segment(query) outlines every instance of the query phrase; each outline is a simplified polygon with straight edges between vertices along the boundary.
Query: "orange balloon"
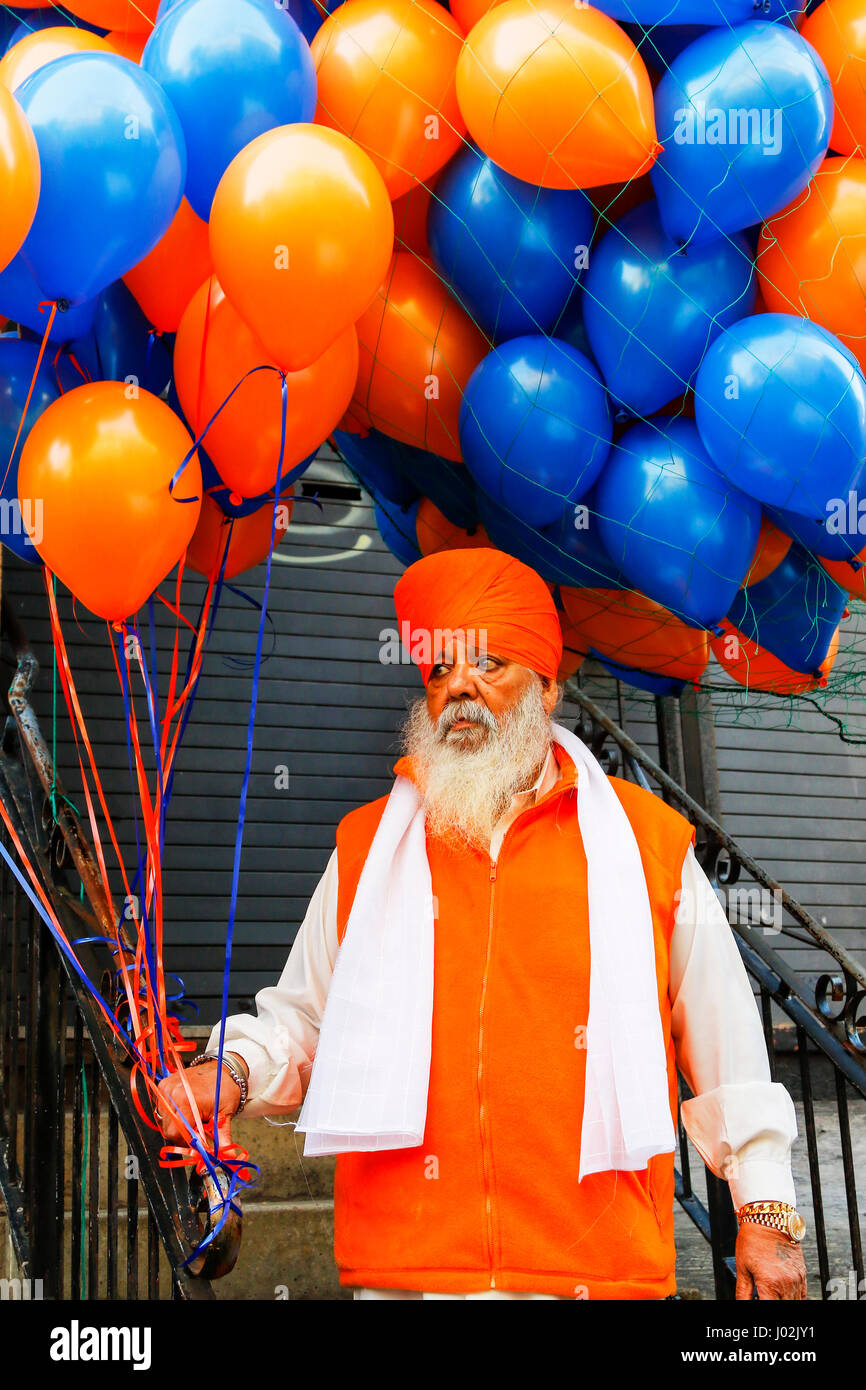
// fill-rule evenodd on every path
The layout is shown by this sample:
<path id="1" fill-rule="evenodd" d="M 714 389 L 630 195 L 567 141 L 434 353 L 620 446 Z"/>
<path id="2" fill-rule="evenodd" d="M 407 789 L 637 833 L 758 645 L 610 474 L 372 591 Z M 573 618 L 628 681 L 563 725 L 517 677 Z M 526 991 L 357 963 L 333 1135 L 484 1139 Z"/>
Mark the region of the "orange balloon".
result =
<path id="1" fill-rule="evenodd" d="M 225 484 L 243 497 L 255 497 L 275 487 L 280 445 L 282 412 L 280 375 L 266 351 L 211 277 L 193 296 L 179 324 L 174 351 L 174 377 L 183 412 L 198 437 L 223 403 L 232 395 L 202 442 Z M 357 372 L 358 346 L 354 328 L 350 327 L 309 368 L 287 374 L 286 442 L 281 475 L 315 451 L 337 425 L 351 397 Z M 255 371 L 230 395 L 246 373 L 265 364 L 275 369 Z"/>
<path id="2" fill-rule="evenodd" d="M 862 80 L 866 63 L 866 11 L 861 0 L 825 0 L 803 22 L 800 32 L 821 57 L 827 69 L 834 100 L 834 118 L 830 143 L 832 149 L 842 154 L 853 153 L 866 144 L 866 89 Z"/>
<path id="3" fill-rule="evenodd" d="M 152 325 L 162 332 L 175 332 L 190 298 L 212 272 L 207 223 L 200 219 L 184 197 L 166 232 L 151 252 L 122 278 Z"/>
<path id="4" fill-rule="evenodd" d="M 106 40 L 117 54 L 139 64 L 144 46 L 152 31 L 148 30 L 133 32 L 126 32 L 119 30 L 111 30 L 106 36 Z"/>
<path id="5" fill-rule="evenodd" d="M 368 153 L 382 176 L 392 199 L 400 196 L 417 182 L 424 182 L 445 164 L 461 145 L 465 130 L 455 91 L 455 72 L 463 41 L 463 31 L 438 0 L 347 0 L 332 13 L 312 39 L 311 50 L 317 71 L 317 123 L 341 131 Z"/>
<path id="6" fill-rule="evenodd" d="M 708 632 L 685 625 L 664 607 L 636 591 L 560 587 L 560 594 L 567 617 L 577 631 L 580 649 L 585 653 L 591 647 L 601 654 L 629 667 L 685 681 L 697 681 L 706 667 L 709 657 Z"/>
<path id="7" fill-rule="evenodd" d="M 252 140 L 233 160 L 220 181 L 210 211 L 210 243 L 214 267 L 225 292 L 281 368 L 295 372 L 310 365 L 358 319 L 375 296 L 388 267 L 394 236 L 393 216 L 387 191 L 371 159 L 357 146 L 339 132 L 301 123 L 274 129 Z"/>
<path id="8" fill-rule="evenodd" d="M 435 182 L 435 177 L 426 185 L 417 184 L 405 194 L 392 203 L 395 228 L 394 249 L 411 251 L 427 260 L 431 260 L 431 254 L 427 236 L 427 219 Z"/>
<path id="9" fill-rule="evenodd" d="M 852 560 L 832 561 L 820 558 L 819 563 L 835 582 L 855 598 L 866 600 L 866 546 L 858 555 L 854 556 Z"/>
<path id="10" fill-rule="evenodd" d="M 497 4 L 502 3 L 502 0 L 450 0 L 451 13 L 467 34 L 484 15 Z"/>
<path id="11" fill-rule="evenodd" d="M 759 691 L 780 694 L 800 694 L 826 686 L 838 652 L 840 628 L 834 633 L 818 676 L 794 671 L 732 626 L 726 619 L 720 625 L 724 630 L 721 636 L 711 638 L 711 648 L 718 662 L 729 675 L 741 685 Z"/>
<path id="12" fill-rule="evenodd" d="M 773 572 L 785 557 L 792 544 L 792 539 L 772 524 L 766 517 L 762 516 L 759 534 L 755 550 L 749 570 L 740 587 L 757 583 Z"/>
<path id="13" fill-rule="evenodd" d="M 638 178 L 652 166 L 661 147 L 656 139 L 652 89 L 647 69 L 634 44 L 614 21 L 594 8 L 567 0 L 504 0 L 478 22 L 466 39 L 457 68 L 457 97 L 470 134 L 485 153 L 510 174 L 544 188 L 586 188 Z"/>
<path id="14" fill-rule="evenodd" d="M 34 218 L 38 202 L 41 180 L 39 154 L 33 132 L 19 104 L 6 86 L 0 86 L 0 210 L 0 271 L 6 267 L 18 251 L 26 238 Z"/>
<path id="15" fill-rule="evenodd" d="M 249 515 L 232 519 L 226 516 L 213 498 L 205 494 L 198 523 L 187 552 L 187 561 L 192 569 L 208 578 L 218 578 L 226 545 L 228 550 L 223 579 L 229 580 L 263 562 L 270 552 L 272 528 L 274 524 L 274 505 L 269 503 Z M 274 547 L 282 540 L 291 519 L 293 499 L 289 496 L 277 503 L 274 536 Z"/>
<path id="16" fill-rule="evenodd" d="M 168 485 L 193 443 L 180 419 L 164 402 L 142 389 L 132 399 L 124 382 L 93 382 L 68 391 L 44 411 L 30 431 L 22 451 L 18 475 L 19 499 L 38 499 L 41 504 L 27 514 L 37 517 L 42 539 L 32 536 L 42 559 L 91 611 L 110 620 L 125 619 L 137 611 L 179 560 L 193 535 L 200 510 L 201 472 L 197 456 L 192 457 L 171 494 Z"/>
<path id="17" fill-rule="evenodd" d="M 360 353 L 358 375 L 351 411 L 357 426 L 374 427 L 390 436 L 460 462 L 461 458 L 458 433 L 460 402 L 470 375 L 489 350 L 489 343 L 456 301 L 450 295 L 432 268 L 408 252 L 397 252 L 376 298 L 357 323 Z"/>
<path id="18" fill-rule="evenodd" d="M 758 244 L 757 268 L 762 296 L 769 312 L 796 313 L 820 324 L 835 334 L 857 357 L 862 367 L 866 368 L 866 172 L 866 160 L 853 156 L 827 158 L 802 194 L 762 227 Z"/>
<path id="19" fill-rule="evenodd" d="M 0 82 L 10 91 L 15 91 L 26 78 L 53 60 L 79 52 L 90 51 L 114 53 L 115 49 L 106 39 L 86 30 L 69 26 L 58 26 L 33 31 L 8 50 L 0 60 Z"/>
<path id="20" fill-rule="evenodd" d="M 493 548 L 493 544 L 482 526 L 478 525 L 470 532 L 451 523 L 443 513 L 427 498 L 422 498 L 419 504 L 416 515 L 416 533 L 418 545 L 423 556 L 440 551 L 467 548 Z"/>
<path id="21" fill-rule="evenodd" d="M 160 0 L 68 0 L 67 8 L 77 16 L 103 29 L 127 32 L 143 32 L 148 36 L 153 29 Z"/>

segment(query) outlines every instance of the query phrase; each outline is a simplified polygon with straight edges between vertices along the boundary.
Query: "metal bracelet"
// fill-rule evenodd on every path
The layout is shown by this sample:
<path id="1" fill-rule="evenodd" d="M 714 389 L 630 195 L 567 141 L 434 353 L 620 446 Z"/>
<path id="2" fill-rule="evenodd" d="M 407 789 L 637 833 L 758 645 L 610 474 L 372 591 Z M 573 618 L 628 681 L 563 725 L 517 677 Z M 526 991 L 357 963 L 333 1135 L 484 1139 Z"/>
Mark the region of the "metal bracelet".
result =
<path id="1" fill-rule="evenodd" d="M 224 1053 L 221 1060 L 223 1068 L 224 1066 L 240 1090 L 240 1101 L 234 1114 L 240 1114 L 246 1105 L 248 1097 L 248 1082 L 246 1077 L 243 1073 Z M 206 1052 L 193 1059 L 188 1065 L 187 1070 L 208 1061 L 220 1062 L 218 1054 Z"/>

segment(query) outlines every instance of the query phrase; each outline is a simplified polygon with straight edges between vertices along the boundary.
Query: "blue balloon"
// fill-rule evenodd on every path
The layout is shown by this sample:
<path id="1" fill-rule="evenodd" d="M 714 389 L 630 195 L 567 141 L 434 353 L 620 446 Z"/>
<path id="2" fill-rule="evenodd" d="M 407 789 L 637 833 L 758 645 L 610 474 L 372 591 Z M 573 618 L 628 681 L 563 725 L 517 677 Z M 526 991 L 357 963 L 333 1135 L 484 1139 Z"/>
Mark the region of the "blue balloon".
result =
<path id="1" fill-rule="evenodd" d="M 329 15 L 342 4 L 343 0 L 310 0 L 288 0 L 288 11 L 309 44 L 324 21 L 323 10 Z M 182 0 L 161 0 L 156 17 L 157 23 L 163 19 L 167 13 L 179 4 Z"/>
<path id="2" fill-rule="evenodd" d="M 438 455 L 399 441 L 391 440 L 396 464 L 421 495 L 429 499 L 452 524 L 468 531 L 474 530 L 479 518 L 476 490 L 471 475 L 466 468 Z"/>
<path id="3" fill-rule="evenodd" d="M 478 486 L 528 524 L 540 527 L 557 521 L 567 501 L 576 502 L 589 490 L 602 468 L 611 444 L 612 422 L 605 390 L 597 369 L 579 351 L 553 337 L 525 336 L 503 343 L 485 357 L 470 377 L 460 406 L 459 431 L 462 455 Z"/>
<path id="4" fill-rule="evenodd" d="M 395 557 L 406 567 L 421 558 L 421 551 L 417 544 L 416 525 L 418 501 L 414 501 L 408 509 L 400 509 L 390 503 L 380 504 L 374 502 L 374 512 L 377 526 L 384 542 Z"/>
<path id="5" fill-rule="evenodd" d="M 765 579 L 738 592 L 728 613 L 728 621 L 747 638 L 758 643 L 793 670 L 807 674 L 817 672 L 827 654 L 831 641 L 849 601 L 848 593 L 833 582 L 819 563 L 795 542 L 781 562 Z"/>
<path id="6" fill-rule="evenodd" d="M 784 23 L 794 27 L 799 18 L 806 13 L 808 0 L 755 0 L 755 18 Z"/>
<path id="7" fill-rule="evenodd" d="M 558 320 L 552 335 L 558 339 L 568 344 L 597 365 L 586 329 L 584 318 L 584 294 L 579 288 L 571 297 Z"/>
<path id="8" fill-rule="evenodd" d="M 196 213 L 207 221 L 217 185 L 230 162 L 254 138 L 280 125 L 313 121 L 316 102 L 315 71 L 308 44 L 288 11 L 277 4 L 263 4 L 253 0 L 182 0 L 159 20 L 144 49 L 141 67 L 159 83 L 175 107 L 187 145 L 188 167 L 185 195 Z"/>
<path id="9" fill-rule="evenodd" d="M 583 319 L 591 346 L 612 397 L 635 415 L 647 416 L 689 389 L 706 350 L 722 329 L 752 311 L 756 293 L 754 270 L 747 244 L 742 236 L 718 239 L 682 252 L 662 228 L 657 204 L 652 200 L 629 211 L 606 233 L 593 251 L 583 293 Z"/>
<path id="10" fill-rule="evenodd" d="M 688 622 L 705 627 L 716 625 L 725 615 L 754 558 L 762 514 L 757 501 L 736 490 L 715 467 L 703 447 L 695 425 L 689 419 L 658 419 L 633 426 L 615 443 L 596 490 L 601 538 L 610 556 L 632 585 Z"/>
<path id="11" fill-rule="evenodd" d="M 572 587 L 619 588 L 624 586 L 622 574 L 611 558 L 602 541 L 598 505 L 598 482 L 579 503 L 569 505 L 558 520 L 542 529 L 541 536 L 555 545 L 560 555 L 561 568 L 566 577 L 558 581 Z"/>
<path id="12" fill-rule="evenodd" d="M 848 516 L 851 510 L 846 499 L 840 499 L 839 517 L 832 515 L 821 522 L 792 512 L 771 508 L 765 509 L 770 520 L 782 531 L 818 557 L 825 560 L 837 562 L 856 558 L 866 543 L 866 537 L 859 532 L 858 525 L 860 519 L 857 507 L 857 494 L 851 494 L 856 499 L 852 516 Z"/>
<path id="13" fill-rule="evenodd" d="M 5 53 L 12 42 L 12 37 L 22 20 L 20 15 L 4 6 L 0 6 L 0 53 Z"/>
<path id="14" fill-rule="evenodd" d="M 365 436 L 335 429 L 333 436 L 337 449 L 350 469 L 356 474 L 362 485 L 376 501 L 384 500 L 404 509 L 420 496 L 420 490 L 403 474 L 389 445 L 397 443 L 373 429 Z"/>
<path id="15" fill-rule="evenodd" d="M 91 298 L 137 263 L 155 246 L 170 224 L 181 201 L 186 171 L 184 143 L 176 115 L 164 93 L 152 78 L 132 62 L 113 54 L 80 53 L 53 61 L 31 75 L 15 92 L 33 130 L 40 155 L 42 178 L 38 209 L 21 253 L 47 298 L 77 302 Z"/>
<path id="16" fill-rule="evenodd" d="M 767 505 L 797 512 L 816 521 L 827 518 L 831 505 L 863 485 L 866 454 L 866 382 L 854 357 L 829 331 L 807 320 L 787 314 L 757 314 L 726 329 L 710 349 L 698 373 L 695 386 L 696 421 L 705 446 L 719 469 L 737 486 Z"/>
<path id="17" fill-rule="evenodd" d="M 575 504 L 568 505 L 555 523 L 542 529 L 531 526 L 495 502 L 484 493 L 478 492 L 478 502 L 481 524 L 494 545 L 533 568 L 545 581 L 572 587 L 622 588 L 621 579 L 600 540 L 596 514 L 591 505 L 586 506 L 588 526 L 578 528 L 576 522 L 583 519 L 583 513 L 577 516 Z M 584 501 L 591 504 L 591 492 Z"/>
<path id="18" fill-rule="evenodd" d="M 32 563 L 41 563 L 38 551 L 30 536 L 39 543 L 42 522 L 41 499 L 24 499 L 23 515 L 18 496 L 18 469 L 22 443 L 42 412 L 59 397 L 61 393 L 82 384 L 82 377 L 61 358 L 55 367 L 51 358 L 45 355 L 34 381 L 34 373 L 39 354 L 39 344 L 5 334 L 0 336 L 0 460 L 5 478 L 0 489 L 0 541 L 21 558 Z M 32 380 L 33 388 L 15 456 L 7 473 L 6 469 L 19 427 Z"/>
<path id="19" fill-rule="evenodd" d="M 46 297 L 19 252 L 0 274 L 0 315 L 30 330 L 41 340 L 49 320 L 49 308 L 40 311 L 39 304 L 46 302 Z M 96 311 L 96 299 L 91 299 L 76 305 L 70 304 L 55 311 L 49 335 L 51 341 L 65 343 L 85 335 L 92 329 Z"/>
<path id="20" fill-rule="evenodd" d="M 654 93 L 657 136 L 664 147 L 650 173 L 666 232 L 680 244 L 708 241 L 758 223 L 782 209 L 806 187 L 826 154 L 832 126 L 833 104 L 828 74 L 818 54 L 798 33 L 784 25 L 768 22 L 752 22 L 734 27 L 715 28 L 696 40 L 675 59 Z"/>
<path id="21" fill-rule="evenodd" d="M 13 28 L 2 51 L 8 52 L 19 42 L 30 34 L 47 28 L 64 27 L 76 27 L 102 36 L 109 31 L 91 24 L 65 10 L 59 6 L 51 5 L 50 7 L 36 11 L 30 11 L 15 24 L 16 16 L 10 11 Z M 0 37 L 0 46 L 2 46 L 2 37 Z"/>
<path id="22" fill-rule="evenodd" d="M 696 24 L 664 26 L 660 25 L 648 27 L 638 24 L 626 24 L 622 25 L 637 48 L 644 61 L 662 75 L 684 49 L 709 30 L 712 26 Z"/>
<path id="23" fill-rule="evenodd" d="M 72 341 L 69 350 L 93 380 L 127 381 L 160 396 L 169 383 L 172 373 L 172 360 L 163 337 L 155 335 L 151 339 L 149 322 L 123 281 L 116 281 L 96 297 L 94 322 L 90 332 Z"/>
<path id="24" fill-rule="evenodd" d="M 288 0 L 288 12 L 308 44 L 310 44 L 324 21 L 323 17 L 313 0 Z"/>
<path id="25" fill-rule="evenodd" d="M 588 654 L 597 661 L 615 678 L 638 689 L 660 696 L 678 696 L 685 687 L 686 682 L 673 678 L 659 675 L 623 665 L 599 654 L 591 647 Z"/>
<path id="26" fill-rule="evenodd" d="M 595 0 L 594 7 L 616 20 L 634 22 L 644 25 L 669 25 L 694 24 L 728 26 L 750 19 L 753 15 L 755 0 Z"/>
<path id="27" fill-rule="evenodd" d="M 466 146 L 447 165 L 437 180 L 428 212 L 427 233 L 434 264 L 468 312 L 493 341 L 502 341 L 524 334 L 545 332 L 553 328 L 575 287 L 579 264 L 584 264 L 593 231 L 596 214 L 582 191 L 541 189 L 510 176 L 472 146 Z"/>
<path id="28" fill-rule="evenodd" d="M 335 430 L 334 439 L 341 454 L 374 498 L 389 500 L 404 508 L 420 497 L 427 497 L 453 525 L 471 531 L 478 523 L 478 510 L 472 478 L 465 468 L 437 455 L 394 439 L 372 428 L 365 436 Z"/>

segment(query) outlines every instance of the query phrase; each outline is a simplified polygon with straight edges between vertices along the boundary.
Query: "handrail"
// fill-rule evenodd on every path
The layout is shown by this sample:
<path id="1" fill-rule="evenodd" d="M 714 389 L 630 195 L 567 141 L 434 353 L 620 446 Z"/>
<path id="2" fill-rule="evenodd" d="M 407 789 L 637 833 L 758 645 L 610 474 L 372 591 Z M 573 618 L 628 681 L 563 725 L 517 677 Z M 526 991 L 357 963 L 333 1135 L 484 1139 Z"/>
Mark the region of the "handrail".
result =
<path id="1" fill-rule="evenodd" d="M 568 696 L 581 706 L 593 725 L 583 731 L 586 741 L 596 751 L 608 737 L 614 741 L 632 766 L 649 775 L 705 834 L 707 843 L 702 856 L 719 887 L 726 891 L 736 880 L 741 869 L 774 899 L 844 971 L 846 996 L 843 1009 L 833 1016 L 829 1009 L 828 993 L 835 987 L 833 1002 L 840 1002 L 838 983 L 829 975 L 821 975 L 816 988 L 816 1004 L 808 1013 L 818 1030 L 806 1029 L 822 1048 L 829 1032 L 859 1064 L 848 1076 L 861 1090 L 866 1082 L 866 1042 L 861 1035 L 863 1025 L 858 1022 L 859 1009 L 866 1003 L 866 969 L 725 831 L 723 827 L 613 721 L 581 688 L 570 682 Z M 756 933 L 751 926 L 732 920 L 731 925 L 741 944 L 762 958 L 764 964 L 777 974 L 782 986 L 779 1004 L 786 1008 L 786 998 L 801 996 L 801 982 L 779 952 L 767 943 L 764 932 Z M 720 864 L 720 853 L 726 857 Z"/>

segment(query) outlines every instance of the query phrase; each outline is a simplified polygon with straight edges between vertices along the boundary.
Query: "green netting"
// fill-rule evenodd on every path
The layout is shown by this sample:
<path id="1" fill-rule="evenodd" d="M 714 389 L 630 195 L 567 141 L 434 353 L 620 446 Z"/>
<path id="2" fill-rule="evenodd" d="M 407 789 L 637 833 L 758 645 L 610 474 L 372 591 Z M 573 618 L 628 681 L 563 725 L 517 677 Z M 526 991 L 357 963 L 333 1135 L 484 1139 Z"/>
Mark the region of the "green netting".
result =
<path id="1" fill-rule="evenodd" d="M 431 323 L 399 288 L 397 264 L 378 301 L 359 326 L 362 356 L 369 355 L 350 414 L 356 427 L 371 428 L 396 440 L 439 455 L 428 463 L 430 470 L 462 469 L 464 429 L 455 425 L 455 404 L 467 389 L 465 363 L 453 346 L 458 315 L 466 338 L 481 333 L 486 351 L 499 353 L 512 339 L 498 332 L 496 315 L 473 313 L 471 292 L 420 239 L 417 202 L 429 200 L 428 232 L 437 207 L 447 206 L 439 191 L 463 151 L 475 148 L 465 131 L 452 124 L 447 129 L 458 150 L 436 175 L 418 180 L 409 196 L 395 204 L 398 258 L 414 264 L 414 281 L 429 301 Z M 866 539 L 858 530 L 835 532 L 835 572 L 826 569 L 812 540 L 831 514 L 806 516 L 800 493 L 800 518 L 804 524 L 795 543 L 800 559 L 797 581 L 768 600 L 752 585 L 737 600 L 740 633 L 757 640 L 757 652 L 741 643 L 740 683 L 732 679 L 714 655 L 701 678 L 734 719 L 769 718 L 780 728 L 798 720 L 800 710 L 817 710 L 843 737 L 857 741 L 864 732 L 862 603 L 852 595 L 862 590 L 857 557 Z M 587 256 L 573 261 L 548 243 L 551 269 L 573 276 L 574 289 L 552 318 L 537 319 L 529 302 L 527 334 L 545 338 L 552 345 L 541 375 L 564 340 L 590 358 L 591 347 L 581 322 L 589 303 L 604 311 L 622 337 L 619 357 L 605 363 L 606 384 L 627 359 L 627 351 L 638 342 L 647 362 L 673 373 L 676 382 L 669 399 L 643 413 L 609 395 L 616 453 L 629 452 L 629 433 L 641 424 L 666 441 L 672 423 L 694 420 L 696 367 L 684 373 L 666 352 L 663 332 L 644 333 L 641 321 L 629 321 L 618 315 L 615 304 L 593 293 L 592 261 L 603 238 L 612 229 L 656 281 L 668 277 L 675 259 L 698 255 L 701 243 L 681 242 L 665 260 L 651 258 L 644 243 L 635 242 L 621 218 L 633 207 L 654 200 L 654 188 L 644 175 L 615 185 L 583 190 L 592 217 Z M 678 282 L 680 304 L 707 318 L 705 356 L 724 326 L 761 310 L 786 311 L 799 323 L 819 322 L 814 312 L 814 292 L 828 272 L 818 256 L 809 278 L 800 279 L 792 299 L 789 281 L 803 269 L 785 241 L 785 226 L 809 198 L 833 234 L 834 205 L 828 180 L 844 163 L 831 142 L 822 149 L 831 164 L 822 164 L 791 111 L 778 107 L 779 73 L 768 78 L 753 62 L 754 90 L 765 92 L 768 111 L 782 117 L 782 135 L 795 162 L 823 170 L 820 177 L 811 176 L 781 208 L 776 206 L 736 232 L 728 231 L 705 206 L 699 210 L 726 247 L 739 256 L 746 241 L 749 264 L 745 290 L 719 302 Z M 598 653 L 624 667 L 641 664 L 641 671 L 676 680 L 689 679 L 707 636 L 720 642 L 730 630 L 721 628 L 726 612 L 717 612 L 701 626 L 692 603 L 677 600 L 655 584 L 651 565 L 644 589 L 633 580 L 634 562 L 620 578 L 625 587 L 612 598 L 608 568 L 586 559 L 584 585 L 606 592 L 585 624 L 586 593 L 581 596 L 581 616 L 566 633 L 566 647 L 581 654 Z M 592 508 L 596 487 L 588 494 L 550 485 L 541 467 L 535 472 L 515 460 L 516 448 L 502 449 L 495 409 L 476 421 L 478 434 L 502 469 L 498 489 L 486 484 L 478 521 L 483 524 L 490 500 L 509 510 L 509 481 L 530 482 L 563 508 L 589 504 L 588 530 L 606 521 L 624 530 L 623 555 L 635 539 L 656 541 L 654 521 L 643 503 L 626 516 Z M 438 526 L 441 545 L 463 544 L 476 525 L 454 522 L 455 509 L 435 506 L 437 488 L 419 485 L 421 512 L 382 495 L 348 450 L 343 452 L 359 479 L 374 494 L 388 540 L 406 563 L 418 552 L 418 521 L 423 520 L 428 549 Z M 797 417 L 811 415 L 814 428 L 797 436 L 805 445 L 789 458 L 792 497 L 799 486 L 814 490 L 814 475 L 829 439 L 837 440 L 838 399 L 815 426 L 815 404 L 809 381 L 800 389 L 782 375 L 784 364 L 770 367 L 752 351 L 751 359 L 765 371 L 768 392 L 777 381 L 786 381 L 789 420 L 779 417 L 780 433 Z M 750 568 L 727 553 L 669 536 L 663 541 L 668 561 L 676 552 L 684 595 L 703 582 L 741 586 Z M 557 575 L 557 553 L 568 569 L 569 550 L 544 526 L 538 546 L 511 501 L 516 540 L 500 515 L 488 531 L 493 542 L 527 560 L 557 586 L 557 602 L 571 586 Z M 758 688 L 767 678 L 761 658 L 775 655 L 774 623 L 787 602 L 802 602 L 794 637 L 803 658 L 795 669 L 809 689 L 787 694 L 783 676 L 772 675 L 782 694 Z M 380 80 L 370 86 L 369 101 L 348 126 L 342 98 L 330 108 L 319 90 L 325 120 L 366 144 L 371 153 L 394 163 L 394 145 L 383 138 L 379 149 L 371 142 L 370 110 L 384 84 L 394 80 L 388 57 L 380 65 Z M 845 265 L 859 307 L 847 306 L 848 320 L 863 320 L 842 336 L 843 347 L 866 351 L 866 301 L 857 266 L 857 246 L 841 225 L 831 261 L 834 275 Z M 668 72 L 678 73 L 677 59 L 665 62 L 674 30 L 662 23 L 624 26 L 657 86 Z M 743 492 L 719 474 L 722 487 L 692 486 L 694 509 L 704 512 L 706 537 L 727 525 L 739 506 Z M 526 222 L 527 240 L 538 233 L 535 219 L 549 192 L 500 177 L 500 194 L 505 210 Z M 519 243 L 510 262 L 463 221 L 472 250 L 502 283 L 502 303 L 520 295 L 510 278 L 525 247 Z M 661 606 L 657 613 L 660 652 L 647 655 L 645 639 L 619 641 L 619 627 L 639 619 L 645 625 L 647 603 L 627 593 L 631 587 Z M 756 131 L 761 140 L 774 128 L 768 120 L 739 126 L 749 137 L 729 154 L 728 174 L 733 192 L 738 190 L 738 167 Z M 653 458 L 656 490 L 683 475 L 677 461 Z M 721 19 L 716 31 L 728 31 L 741 46 L 749 42 L 750 26 Z M 582 426 L 578 411 L 565 404 L 558 421 L 579 440 Z M 609 99 L 612 86 L 598 88 L 593 101 L 606 108 L 611 125 L 621 116 Z M 521 381 L 527 422 L 538 407 L 531 382 Z M 773 6 L 767 19 L 777 19 L 785 9 L 797 18 L 805 6 Z M 826 661 L 832 631 L 838 626 L 838 650 L 834 663 Z M 586 76 L 575 50 L 563 44 L 579 78 Z M 851 389 L 859 390 L 863 375 L 851 357 Z M 329 44 L 340 40 L 340 9 L 334 13 Z M 498 88 L 502 109 L 510 107 L 512 86 Z M 705 394 L 702 410 L 727 418 Z M 552 11 L 540 2 L 522 7 L 541 15 Z M 843 564 L 849 602 L 836 582 Z M 677 192 L 687 198 L 695 194 L 673 178 Z M 611 636 L 606 644 L 601 631 L 608 617 Z M 438 393 L 430 394 L 430 375 L 437 377 Z M 403 168 L 414 179 L 418 165 Z M 728 112 L 731 130 L 739 118 Z M 866 183 L 862 210 L 866 227 Z M 610 454 L 599 477 L 610 467 Z M 706 118 L 693 102 L 697 117 Z"/>

